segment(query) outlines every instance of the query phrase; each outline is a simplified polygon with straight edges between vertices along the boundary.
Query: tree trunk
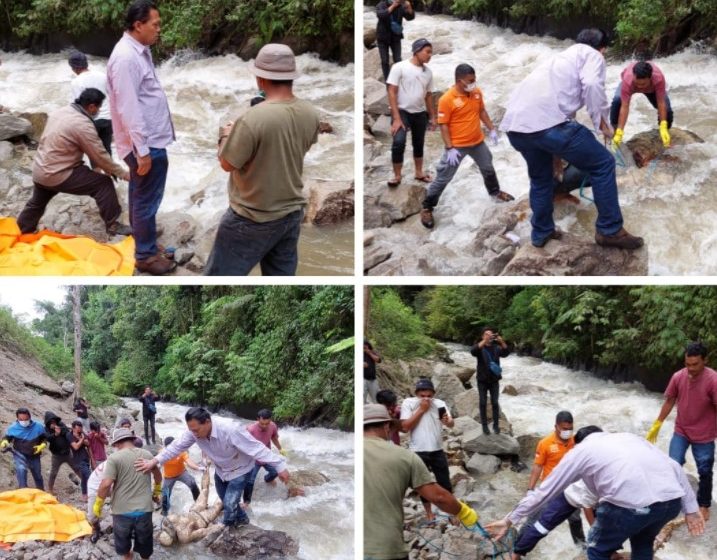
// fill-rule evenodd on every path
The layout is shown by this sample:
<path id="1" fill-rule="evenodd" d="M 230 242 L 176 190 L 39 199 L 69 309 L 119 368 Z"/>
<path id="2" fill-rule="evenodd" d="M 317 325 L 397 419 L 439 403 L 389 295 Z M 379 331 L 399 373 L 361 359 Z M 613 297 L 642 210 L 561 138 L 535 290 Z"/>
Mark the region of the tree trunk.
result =
<path id="1" fill-rule="evenodd" d="M 81 313 L 80 300 L 81 302 L 81 285 L 72 286 L 73 306 L 74 340 L 75 345 L 74 350 L 75 387 L 73 395 L 73 402 L 77 400 L 82 394 L 81 361 L 81 346 L 82 336 Z"/>
<path id="2" fill-rule="evenodd" d="M 363 330 L 364 338 L 366 338 L 368 330 L 369 323 L 370 307 L 370 286 L 364 286 L 364 313 Z"/>

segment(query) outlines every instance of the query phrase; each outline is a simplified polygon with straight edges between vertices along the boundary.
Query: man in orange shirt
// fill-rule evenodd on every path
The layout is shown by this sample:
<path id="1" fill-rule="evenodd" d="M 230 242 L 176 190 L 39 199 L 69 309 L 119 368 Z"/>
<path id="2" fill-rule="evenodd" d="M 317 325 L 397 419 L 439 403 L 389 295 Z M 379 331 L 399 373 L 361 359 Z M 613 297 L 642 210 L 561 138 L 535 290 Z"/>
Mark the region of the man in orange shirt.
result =
<path id="1" fill-rule="evenodd" d="M 539 480 L 545 480 L 562 459 L 575 445 L 573 434 L 573 418 L 571 413 L 567 411 L 560 411 L 556 416 L 554 432 L 540 440 L 537 446 L 535 458 L 528 485 L 528 490 L 534 490 Z M 550 532 L 541 523 L 542 510 L 536 516 L 531 516 L 521 529 L 515 544 L 512 560 L 518 560 L 534 548 L 538 540 Z M 576 544 L 585 542 L 585 538 L 580 517 L 580 509 L 576 509 L 568 519 L 572 538 Z"/>
<path id="2" fill-rule="evenodd" d="M 170 507 L 170 502 L 172 490 L 175 483 L 179 481 L 186 485 L 192 493 L 194 501 L 198 498 L 200 491 L 193 477 L 186 469 L 187 466 L 194 470 L 204 470 L 200 466 L 194 463 L 189 457 L 188 452 L 185 451 L 178 456 L 165 462 L 163 466 L 162 504 L 162 515 L 167 515 Z M 165 448 L 174 441 L 174 437 L 167 437 L 164 441 Z"/>
<path id="3" fill-rule="evenodd" d="M 443 191 L 454 176 L 463 158 L 468 154 L 478 166 L 489 194 L 500 202 L 514 200 L 513 196 L 501 190 L 492 163 L 492 155 L 485 143 L 485 138 L 481 126 L 481 120 L 488 128 L 490 138 L 494 146 L 498 143 L 497 131 L 485 109 L 482 92 L 476 85 L 475 71 L 469 64 L 459 64 L 455 70 L 455 84 L 439 99 L 437 120 L 445 147 L 445 151 L 436 167 L 437 175 L 428 188 L 421 213 L 421 223 L 429 229 L 434 227 L 433 211 Z"/>

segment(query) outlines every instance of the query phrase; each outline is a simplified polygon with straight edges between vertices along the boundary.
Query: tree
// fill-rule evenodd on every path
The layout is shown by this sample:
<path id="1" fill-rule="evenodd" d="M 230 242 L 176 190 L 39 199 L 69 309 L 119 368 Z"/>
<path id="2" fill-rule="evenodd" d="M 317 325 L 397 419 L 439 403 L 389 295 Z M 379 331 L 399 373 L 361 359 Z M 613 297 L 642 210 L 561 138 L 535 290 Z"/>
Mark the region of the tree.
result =
<path id="1" fill-rule="evenodd" d="M 75 381 L 75 387 L 73 395 L 73 401 L 78 399 L 82 394 L 82 370 L 81 366 L 82 350 L 82 331 L 81 308 L 81 293 L 82 287 L 79 285 L 72 286 L 73 308 L 74 340 L 74 359 Z"/>

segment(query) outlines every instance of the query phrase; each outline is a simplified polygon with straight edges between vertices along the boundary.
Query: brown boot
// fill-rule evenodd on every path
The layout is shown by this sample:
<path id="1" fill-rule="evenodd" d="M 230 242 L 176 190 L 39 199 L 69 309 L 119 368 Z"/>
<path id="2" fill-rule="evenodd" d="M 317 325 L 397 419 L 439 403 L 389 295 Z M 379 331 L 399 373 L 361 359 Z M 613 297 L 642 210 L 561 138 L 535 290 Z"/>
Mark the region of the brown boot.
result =
<path id="1" fill-rule="evenodd" d="M 606 247 L 614 247 L 631 250 L 637 249 L 643 246 L 644 242 L 643 238 L 632 235 L 623 228 L 616 233 L 616 234 L 608 236 L 596 232 L 595 237 L 596 244 Z"/>
<path id="2" fill-rule="evenodd" d="M 434 223 L 432 209 L 428 208 L 423 208 L 420 213 L 420 217 L 421 223 L 425 228 L 431 229 L 434 227 Z"/>
<path id="3" fill-rule="evenodd" d="M 146 259 L 140 260 L 136 260 L 135 265 L 136 270 L 154 275 L 163 275 L 172 271 L 176 268 L 177 264 L 176 262 L 168 259 L 163 255 L 158 254 Z"/>

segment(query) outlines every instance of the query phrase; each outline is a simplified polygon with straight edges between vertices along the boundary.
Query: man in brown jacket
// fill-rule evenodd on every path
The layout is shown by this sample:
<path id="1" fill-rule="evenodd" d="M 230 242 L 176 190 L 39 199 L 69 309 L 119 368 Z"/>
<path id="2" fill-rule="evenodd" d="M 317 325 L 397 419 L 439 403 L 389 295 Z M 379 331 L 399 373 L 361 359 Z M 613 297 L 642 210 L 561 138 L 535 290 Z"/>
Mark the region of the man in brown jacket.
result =
<path id="1" fill-rule="evenodd" d="M 23 233 L 30 233 L 35 231 L 48 203 L 58 193 L 90 196 L 95 199 L 109 235 L 129 235 L 132 228 L 119 222 L 121 210 L 111 175 L 128 180 L 129 174 L 122 166 L 114 162 L 103 146 L 93 122 L 105 97 L 103 93 L 91 87 L 83 91 L 75 102 L 50 114 L 33 163 L 32 174 L 34 185 L 32 196 L 18 217 L 18 225 Z M 105 173 L 93 171 L 83 163 L 83 154 L 87 154 L 96 167 Z"/>

